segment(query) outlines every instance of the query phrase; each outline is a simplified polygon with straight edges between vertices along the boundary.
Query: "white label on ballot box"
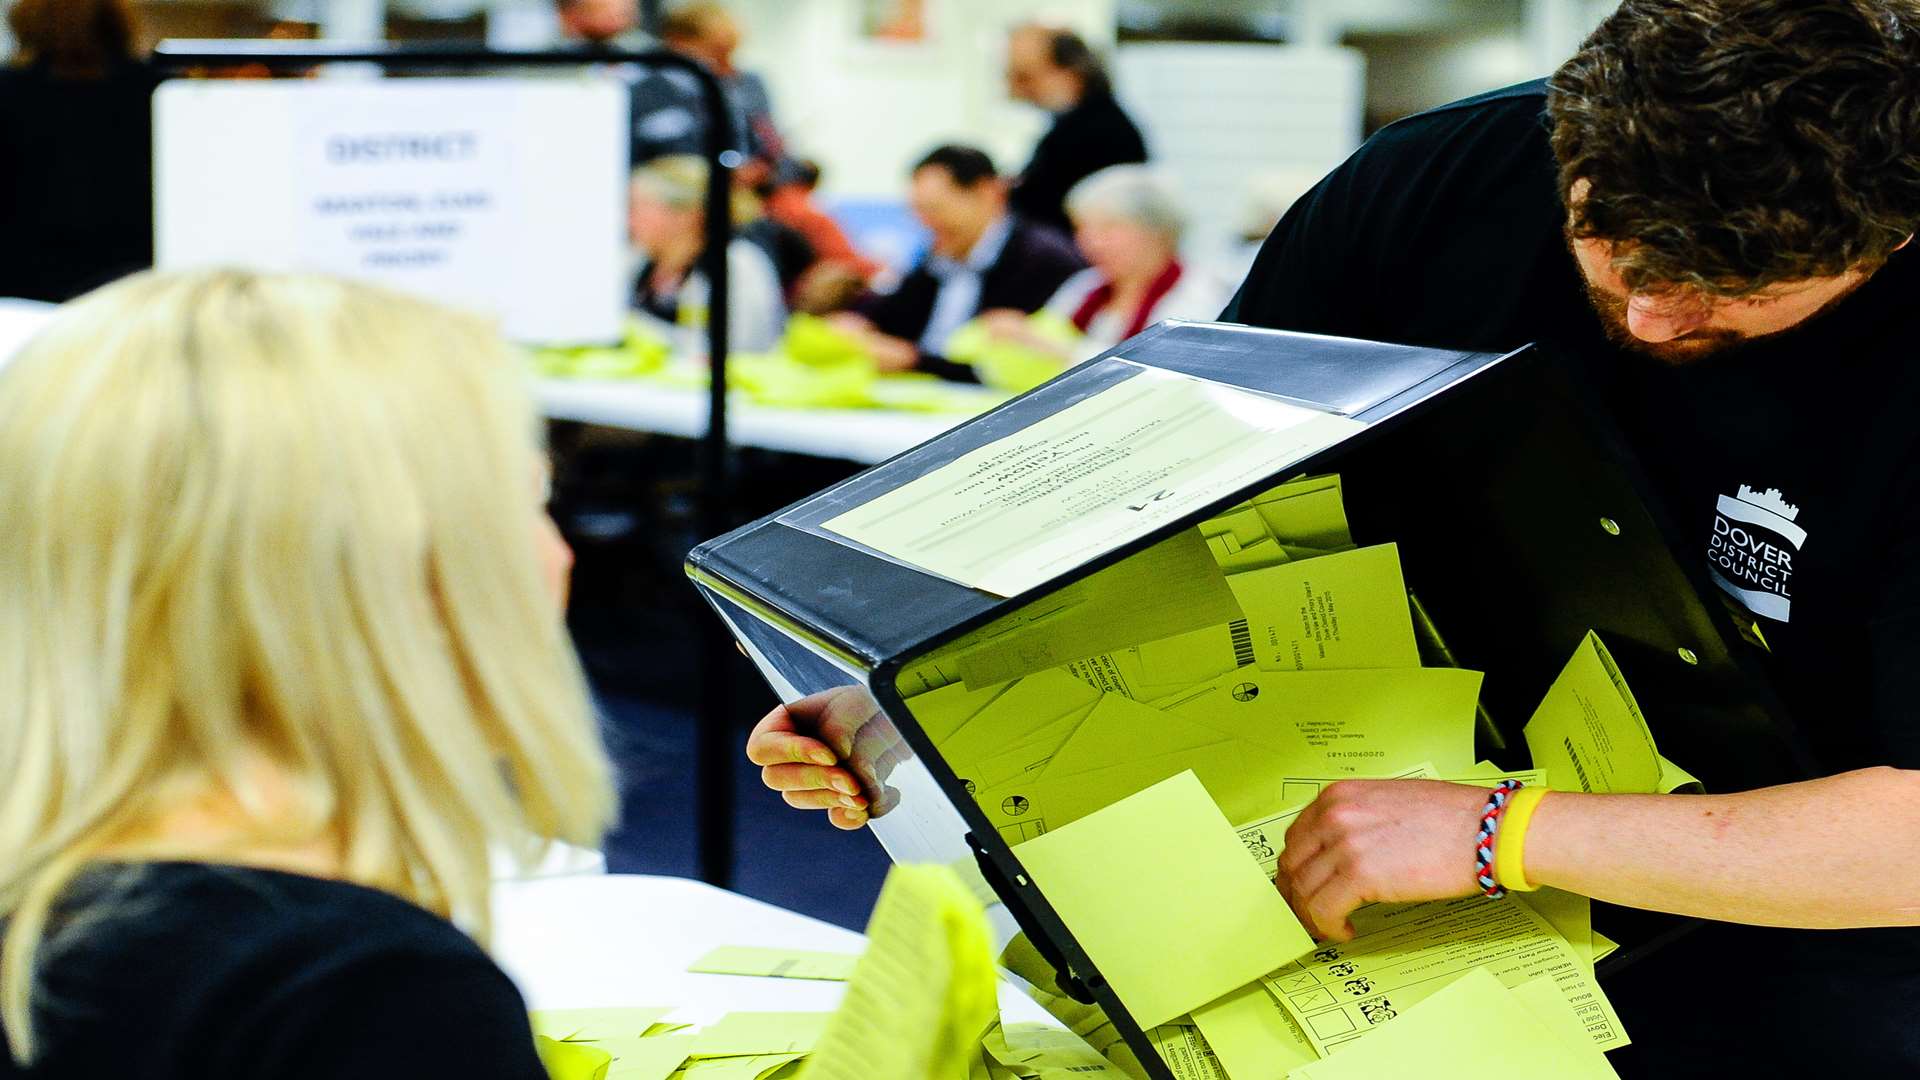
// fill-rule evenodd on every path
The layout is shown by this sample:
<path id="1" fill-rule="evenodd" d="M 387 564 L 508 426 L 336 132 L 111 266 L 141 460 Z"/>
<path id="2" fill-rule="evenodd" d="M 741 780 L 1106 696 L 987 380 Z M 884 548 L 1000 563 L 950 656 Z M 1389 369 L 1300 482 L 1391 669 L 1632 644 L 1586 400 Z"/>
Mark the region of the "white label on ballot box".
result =
<path id="1" fill-rule="evenodd" d="M 824 528 L 924 570 L 1003 597 L 1021 594 L 1365 428 L 1363 423 L 1237 388 L 1144 366 L 1139 373 L 1011 436 L 995 441 L 825 523 Z"/>

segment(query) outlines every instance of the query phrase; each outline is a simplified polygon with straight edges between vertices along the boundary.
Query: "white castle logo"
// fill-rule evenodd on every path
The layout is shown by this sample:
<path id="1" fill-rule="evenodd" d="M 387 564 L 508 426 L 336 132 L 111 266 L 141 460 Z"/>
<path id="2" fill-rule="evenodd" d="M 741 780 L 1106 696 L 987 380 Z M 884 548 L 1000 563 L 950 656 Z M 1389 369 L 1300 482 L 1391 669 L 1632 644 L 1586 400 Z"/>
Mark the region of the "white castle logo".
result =
<path id="1" fill-rule="evenodd" d="M 1771 487 L 1764 492 L 1756 492 L 1744 484 L 1739 486 L 1737 497 L 1740 501 L 1769 511 L 1790 522 L 1795 520 L 1799 512 L 1799 508 L 1792 504 L 1785 502 L 1779 489 Z"/>

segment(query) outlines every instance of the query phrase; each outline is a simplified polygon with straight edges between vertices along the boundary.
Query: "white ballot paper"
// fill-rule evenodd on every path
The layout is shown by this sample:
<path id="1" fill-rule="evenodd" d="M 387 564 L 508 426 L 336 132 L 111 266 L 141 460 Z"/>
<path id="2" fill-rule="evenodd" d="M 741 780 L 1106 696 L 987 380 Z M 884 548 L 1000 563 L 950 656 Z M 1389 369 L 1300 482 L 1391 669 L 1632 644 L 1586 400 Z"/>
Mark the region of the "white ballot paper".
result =
<path id="1" fill-rule="evenodd" d="M 922 569 L 999 596 L 1018 595 L 1365 428 L 1359 421 L 1162 369 L 1142 367 L 1138 374 L 824 523 L 824 528 Z"/>

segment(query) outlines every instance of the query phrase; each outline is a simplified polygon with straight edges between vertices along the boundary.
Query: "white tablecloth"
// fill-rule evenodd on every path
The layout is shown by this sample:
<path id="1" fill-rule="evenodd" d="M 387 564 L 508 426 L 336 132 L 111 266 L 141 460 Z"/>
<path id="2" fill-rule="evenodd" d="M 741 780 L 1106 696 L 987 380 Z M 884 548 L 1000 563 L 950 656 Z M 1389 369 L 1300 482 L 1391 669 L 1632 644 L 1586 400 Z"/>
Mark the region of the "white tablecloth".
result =
<path id="1" fill-rule="evenodd" d="M 703 1023 L 731 1011 L 831 1011 L 844 993 L 844 983 L 687 973 L 687 967 L 718 945 L 752 945 L 856 953 L 865 948 L 863 935 L 688 879 L 625 875 L 577 875 L 498 884 L 495 890 L 494 953 L 535 1009 L 626 1006 L 678 1006 L 673 1019 Z M 1038 1005 L 1009 983 L 1001 984 L 1001 1013 L 1008 1021 L 1054 1022 Z"/>
<path id="2" fill-rule="evenodd" d="M 736 396 L 730 400 L 728 415 L 729 440 L 732 444 L 874 464 L 928 440 L 968 418 L 964 415 L 863 409 L 773 409 Z M 707 429 L 708 399 L 706 392 L 625 381 L 546 379 L 539 382 L 536 394 L 547 417 L 689 438 L 701 437 Z M 983 409 L 1005 397 L 983 388 L 979 392 Z"/>

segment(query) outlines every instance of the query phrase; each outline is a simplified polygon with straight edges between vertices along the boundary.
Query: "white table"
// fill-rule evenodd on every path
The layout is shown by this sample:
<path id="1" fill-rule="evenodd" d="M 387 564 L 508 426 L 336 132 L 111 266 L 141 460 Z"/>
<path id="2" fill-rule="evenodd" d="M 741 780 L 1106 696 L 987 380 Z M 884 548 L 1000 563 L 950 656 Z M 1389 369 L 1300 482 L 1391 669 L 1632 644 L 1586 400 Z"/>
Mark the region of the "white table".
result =
<path id="1" fill-rule="evenodd" d="M 728 433 L 731 444 L 874 464 L 928 440 L 970 417 L 964 415 L 866 409 L 786 409 L 763 406 L 737 395 L 729 398 Z M 707 431 L 708 396 L 705 391 L 618 380 L 541 379 L 536 392 L 546 417 L 696 439 Z M 981 409 L 1004 399 L 1005 395 L 981 388 Z"/>
<path id="2" fill-rule="evenodd" d="M 496 884 L 493 953 L 535 1009 L 628 1006 L 677 1006 L 672 1020 L 706 1023 L 729 1011 L 832 1011 L 844 993 L 844 983 L 687 973 L 687 967 L 718 945 L 747 945 L 858 953 L 865 947 L 863 935 L 689 879 L 626 875 L 576 875 Z M 1055 1023 L 1046 1012 L 1009 982 L 1001 983 L 1001 1010 L 1005 1020 Z"/>

